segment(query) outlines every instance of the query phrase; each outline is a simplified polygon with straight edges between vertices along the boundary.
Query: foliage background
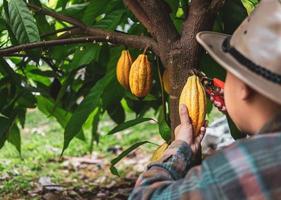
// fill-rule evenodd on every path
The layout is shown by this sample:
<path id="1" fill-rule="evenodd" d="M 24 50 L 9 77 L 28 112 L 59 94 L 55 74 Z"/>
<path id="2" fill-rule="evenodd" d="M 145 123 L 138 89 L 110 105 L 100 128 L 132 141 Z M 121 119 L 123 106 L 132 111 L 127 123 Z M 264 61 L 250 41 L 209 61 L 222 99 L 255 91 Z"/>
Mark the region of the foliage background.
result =
<path id="1" fill-rule="evenodd" d="M 159 73 L 163 73 L 164 67 L 152 51 L 147 52 L 153 67 L 153 86 L 149 95 L 143 99 L 138 99 L 119 85 L 116 79 L 115 72 L 116 64 L 122 49 L 128 48 L 124 45 L 116 44 L 102 40 L 91 38 L 85 39 L 84 34 L 76 30 L 76 26 L 65 21 L 49 16 L 43 11 L 37 8 L 43 7 L 52 12 L 67 17 L 78 19 L 86 26 L 129 35 L 144 36 L 150 36 L 146 29 L 120 0 L 31 0 L 27 1 L 19 0 L 2 0 L 1 5 L 0 30 L 0 88 L 0 149 L 7 141 L 15 146 L 21 155 L 21 129 L 25 128 L 26 114 L 28 109 L 38 108 L 46 116 L 55 119 L 63 129 L 63 145 L 62 152 L 67 148 L 74 137 L 84 141 L 91 152 L 94 144 L 99 142 L 100 135 L 98 128 L 103 115 L 107 113 L 116 126 L 109 134 L 113 134 L 118 131 L 123 130 L 139 123 L 147 123 L 151 118 L 144 118 L 145 113 L 152 109 L 159 128 L 159 133 L 164 140 L 169 141 L 171 132 L 169 126 L 169 96 L 161 88 Z M 231 34 L 240 23 L 253 9 L 259 0 L 227 0 L 217 16 L 212 30 Z M 167 14 L 172 20 L 178 32 L 180 32 L 188 10 L 189 2 L 181 0 L 164 0 L 171 9 Z M 225 73 L 208 55 L 204 54 L 201 59 L 200 69 L 211 77 L 224 78 Z M 113 162 L 119 160 L 133 149 L 148 141 L 139 141 Z M 144 49 L 129 48 L 129 49 L 135 59 Z M 27 44 L 39 43 L 38 48 L 30 48 L 24 51 Z M 86 139 L 84 134 L 85 130 L 91 130 L 91 137 Z M 10 46 L 19 47 L 17 51 L 7 51 Z M 43 41 L 55 41 L 53 45 L 45 45 Z M 134 118 L 128 119 L 128 113 L 134 113 Z M 57 40 L 64 40 L 68 42 L 57 43 Z M 78 43 L 76 38 L 84 38 Z M 118 174 L 113 166 L 112 172 Z M 207 111 L 211 111 L 211 103 Z"/>
<path id="2" fill-rule="evenodd" d="M 124 5 L 127 0 L 0 0 L 0 149 L 0 196 L 9 199 L 26 198 L 31 200 L 31 193 L 40 193 L 37 189 L 38 180 L 45 176 L 51 177 L 52 181 L 66 188 L 70 185 L 72 194 L 76 187 L 80 188 L 88 187 L 94 196 L 102 191 L 100 179 L 107 175 L 109 167 L 112 173 L 126 178 L 134 169 L 130 168 L 135 165 L 127 158 L 133 155 L 132 150 L 146 143 L 145 148 L 138 149 L 135 157 L 138 161 L 142 158 L 147 160 L 152 150 L 165 141 L 169 141 L 171 137 L 169 95 L 161 87 L 161 75 L 166 67 L 151 49 L 147 52 L 153 68 L 153 86 L 149 95 L 143 99 L 136 98 L 131 93 L 120 86 L 116 79 L 115 72 L 116 64 L 122 50 L 127 48 L 135 59 L 143 50 L 139 41 L 125 45 L 121 42 L 108 41 L 106 37 L 89 36 L 78 28 L 82 23 L 84 27 L 94 28 L 111 33 L 124 34 L 127 38 L 143 37 L 143 42 L 147 42 L 151 34 L 132 12 Z M 259 0 L 225 0 L 224 5 L 217 14 L 213 28 L 214 31 L 232 34 L 235 29 L 252 11 L 257 4 Z M 186 0 L 162 0 L 171 9 L 163 9 L 164 13 L 170 17 L 178 33 L 182 31 L 184 22 L 189 13 L 190 1 Z M 90 152 L 105 161 L 101 169 L 93 171 L 94 167 L 89 167 L 90 171 L 67 167 L 63 164 L 74 158 L 86 159 Z M 226 72 L 205 53 L 200 59 L 199 69 L 211 77 L 224 78 Z M 211 122 L 214 116 L 212 105 L 208 101 L 208 118 Z M 120 194 L 129 194 L 115 189 L 105 179 L 105 187 Z M 132 188 L 135 179 L 131 180 L 124 179 L 126 183 L 131 182 L 127 187 Z M 121 159 L 125 159 L 118 166 L 118 172 L 114 165 Z M 86 195 L 85 190 L 78 194 Z M 232 132 L 233 136 L 237 136 L 237 132 Z M 115 193 L 111 199 L 116 199 Z M 63 157 L 58 156 L 64 152 Z"/>

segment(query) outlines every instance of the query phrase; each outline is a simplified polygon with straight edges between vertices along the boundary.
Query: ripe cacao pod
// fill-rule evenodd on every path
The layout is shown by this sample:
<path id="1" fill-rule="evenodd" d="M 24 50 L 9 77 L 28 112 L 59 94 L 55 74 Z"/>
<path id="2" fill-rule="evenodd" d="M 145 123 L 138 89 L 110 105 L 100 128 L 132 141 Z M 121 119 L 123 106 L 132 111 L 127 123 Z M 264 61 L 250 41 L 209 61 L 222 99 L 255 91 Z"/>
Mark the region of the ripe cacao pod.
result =
<path id="1" fill-rule="evenodd" d="M 162 78 L 163 82 L 164 89 L 169 95 L 171 92 L 171 84 L 170 83 L 168 70 L 166 69 L 163 74 Z"/>
<path id="2" fill-rule="evenodd" d="M 187 106 L 189 115 L 192 122 L 193 130 L 195 135 L 197 136 L 200 134 L 200 130 L 204 123 L 205 118 L 206 114 L 206 96 L 204 88 L 200 81 L 199 77 L 195 75 L 191 75 L 188 79 L 184 87 L 180 96 L 180 99 L 179 104 L 184 104 Z"/>
<path id="3" fill-rule="evenodd" d="M 129 78 L 130 70 L 132 63 L 132 58 L 128 50 L 123 50 L 117 64 L 117 70 L 116 68 L 117 75 L 117 79 L 120 84 L 125 88 L 129 90 Z"/>
<path id="4" fill-rule="evenodd" d="M 129 83 L 131 91 L 134 95 L 138 97 L 142 97 L 146 96 L 149 92 L 151 88 L 152 84 L 152 72 L 150 63 L 146 54 L 140 54 L 136 60 L 134 62 L 131 67 L 130 72 L 129 79 Z"/>
<path id="5" fill-rule="evenodd" d="M 158 147 L 154 152 L 150 160 L 151 161 L 153 162 L 159 160 L 163 155 L 165 151 L 168 147 L 169 145 L 166 143 L 164 143 Z"/>

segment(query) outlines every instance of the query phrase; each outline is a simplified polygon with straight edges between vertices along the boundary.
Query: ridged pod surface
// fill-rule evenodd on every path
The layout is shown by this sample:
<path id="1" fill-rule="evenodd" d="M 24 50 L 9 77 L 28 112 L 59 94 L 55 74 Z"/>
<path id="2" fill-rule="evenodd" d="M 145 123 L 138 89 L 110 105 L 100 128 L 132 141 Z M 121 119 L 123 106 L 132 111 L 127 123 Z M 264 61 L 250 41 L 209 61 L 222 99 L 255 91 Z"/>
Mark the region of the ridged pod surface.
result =
<path id="1" fill-rule="evenodd" d="M 194 133 L 197 137 L 200 133 L 200 130 L 204 123 L 205 118 L 206 114 L 206 96 L 204 88 L 200 81 L 199 77 L 195 75 L 191 75 L 188 79 L 184 87 L 180 96 L 180 99 L 179 104 L 184 104 L 187 106 L 189 115 L 191 119 Z"/>
<path id="2" fill-rule="evenodd" d="M 169 145 L 166 143 L 164 143 L 158 147 L 154 152 L 150 160 L 150 161 L 154 162 L 152 161 L 156 161 L 160 159 L 164 153 L 166 149 L 167 149 Z"/>
<path id="3" fill-rule="evenodd" d="M 129 84 L 129 78 L 130 70 L 132 63 L 132 58 L 128 50 L 123 50 L 117 64 L 117 70 L 116 68 L 117 78 L 118 82 L 125 88 L 129 90 L 130 89 Z"/>
<path id="4" fill-rule="evenodd" d="M 163 82 L 164 89 L 169 95 L 171 92 L 171 84 L 170 83 L 168 70 L 166 69 L 163 74 L 162 78 Z"/>
<path id="5" fill-rule="evenodd" d="M 152 72 L 150 63 L 146 54 L 140 54 L 134 62 L 131 67 L 129 78 L 129 83 L 131 91 L 134 95 L 138 97 L 142 97 L 146 96 L 149 92 L 151 88 L 152 84 Z"/>

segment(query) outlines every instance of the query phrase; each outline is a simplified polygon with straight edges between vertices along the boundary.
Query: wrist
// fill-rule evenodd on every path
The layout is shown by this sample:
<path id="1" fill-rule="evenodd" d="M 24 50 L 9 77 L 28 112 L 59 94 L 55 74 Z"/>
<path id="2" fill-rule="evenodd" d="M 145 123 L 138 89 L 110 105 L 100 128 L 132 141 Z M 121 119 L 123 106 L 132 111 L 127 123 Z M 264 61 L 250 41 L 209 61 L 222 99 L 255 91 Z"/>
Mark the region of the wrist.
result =
<path id="1" fill-rule="evenodd" d="M 177 136 L 175 139 L 175 140 L 182 141 L 189 145 L 189 147 L 192 143 L 191 139 L 186 137 L 187 136 L 184 136 L 180 137 L 182 136 Z"/>
<path id="2" fill-rule="evenodd" d="M 183 154 L 185 158 L 187 155 L 188 157 L 192 155 L 192 151 L 191 147 L 186 141 L 178 139 L 175 140 L 169 145 L 168 149 L 172 149 L 176 150 L 177 154 Z"/>

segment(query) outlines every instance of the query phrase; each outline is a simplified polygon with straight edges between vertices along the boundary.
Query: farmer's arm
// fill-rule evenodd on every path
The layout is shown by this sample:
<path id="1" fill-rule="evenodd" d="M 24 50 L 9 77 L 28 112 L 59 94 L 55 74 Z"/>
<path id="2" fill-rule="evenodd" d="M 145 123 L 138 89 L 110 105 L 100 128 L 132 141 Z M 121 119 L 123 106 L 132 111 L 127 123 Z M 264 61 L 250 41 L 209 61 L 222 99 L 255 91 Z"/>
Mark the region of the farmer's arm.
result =
<path id="1" fill-rule="evenodd" d="M 209 199 L 216 198 L 218 189 L 216 187 L 215 181 L 210 172 L 207 165 L 203 162 L 203 164 L 199 166 L 190 169 L 191 165 L 191 159 L 192 153 L 191 149 L 187 143 L 178 140 L 178 141 L 173 142 L 165 153 L 162 159 L 158 162 L 153 163 L 149 165 L 147 170 L 140 176 L 136 184 L 135 188 L 130 197 L 130 199 L 193 199 L 200 199 L 208 196 Z"/>
<path id="2" fill-rule="evenodd" d="M 193 134 L 192 127 L 188 114 L 186 106 L 181 106 L 180 119 L 181 123 L 175 130 L 175 140 L 169 147 L 160 161 L 152 163 L 149 165 L 147 170 L 139 177 L 134 190 L 130 197 L 132 199 L 178 199 L 183 195 L 185 196 L 190 194 L 195 197 L 199 195 L 198 191 L 208 186 L 208 181 L 212 179 L 206 166 L 200 166 L 190 169 L 192 165 L 192 157 L 199 151 L 201 141 L 205 132 L 203 127 L 201 134 L 195 138 Z"/>

